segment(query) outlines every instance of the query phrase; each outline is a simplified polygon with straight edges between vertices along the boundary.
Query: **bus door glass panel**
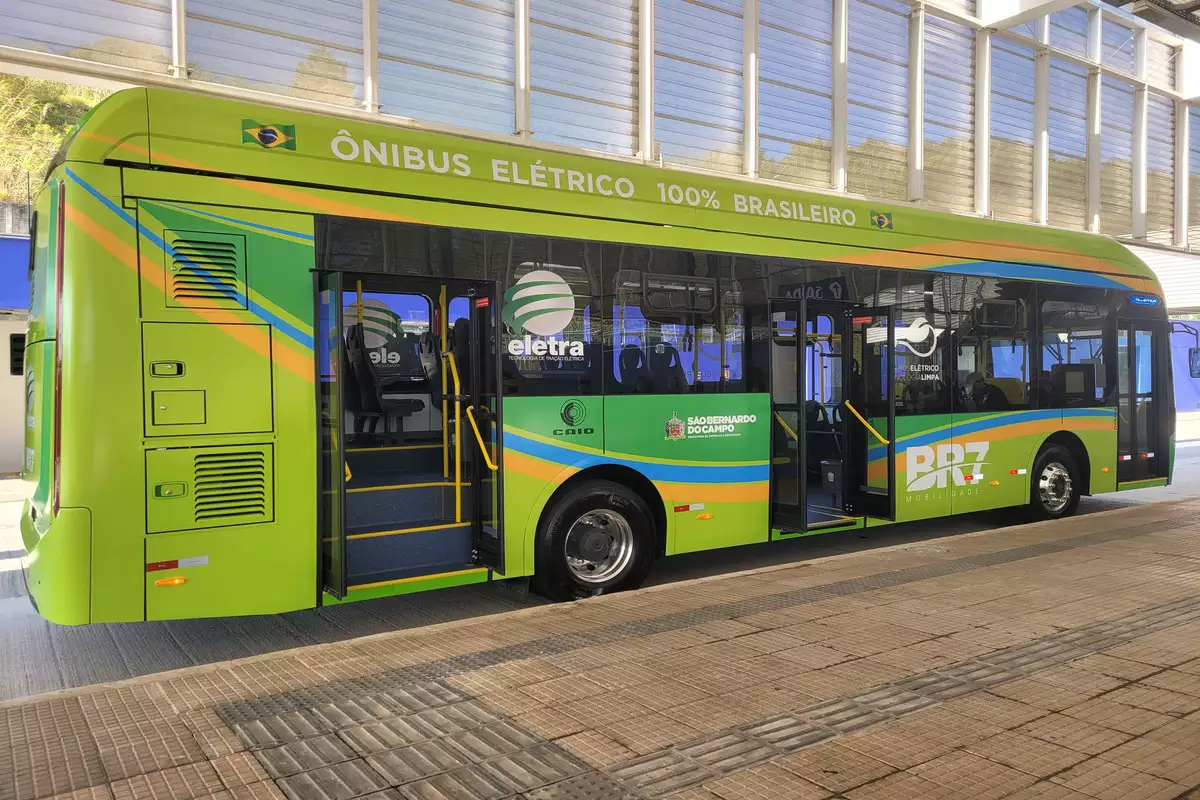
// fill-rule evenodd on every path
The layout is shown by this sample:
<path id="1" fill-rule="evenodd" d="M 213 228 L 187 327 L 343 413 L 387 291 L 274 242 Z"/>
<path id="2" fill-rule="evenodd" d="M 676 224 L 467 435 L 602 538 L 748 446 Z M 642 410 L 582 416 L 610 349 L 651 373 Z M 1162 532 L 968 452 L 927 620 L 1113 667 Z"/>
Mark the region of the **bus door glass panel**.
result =
<path id="1" fill-rule="evenodd" d="M 353 350 L 351 362 L 363 390 L 365 406 L 348 410 L 355 413 L 355 440 L 357 444 L 382 445 L 412 435 L 428 435 L 440 426 L 440 409 L 434 410 L 430 386 L 421 359 L 420 344 L 422 337 L 430 331 L 433 312 L 430 299 L 422 294 L 361 289 L 358 281 L 343 294 L 342 322 L 346 345 Z M 381 415 L 375 395 L 379 395 L 388 413 Z M 362 359 L 357 358 L 356 348 L 363 348 Z M 369 441 L 358 440 L 382 437 Z"/>
<path id="2" fill-rule="evenodd" d="M 894 518 L 895 446 L 895 405 L 893 401 L 893 389 L 895 381 L 895 330 L 890 309 L 853 309 L 850 313 L 851 343 L 851 360 L 847 399 L 843 412 L 849 433 L 849 464 L 846 472 L 847 482 L 852 489 L 851 504 L 853 512 L 889 519 Z"/>
<path id="3" fill-rule="evenodd" d="M 1158 453 L 1158 409 L 1154 401 L 1156 373 L 1155 331 L 1150 324 L 1127 321 L 1122 321 L 1117 330 L 1118 381 L 1118 481 L 1129 481 L 1159 476 L 1158 464 L 1162 454 Z"/>
<path id="4" fill-rule="evenodd" d="M 503 547 L 500 518 L 501 476 L 498 459 L 500 450 L 497 438 L 498 391 L 495 306 L 497 301 L 493 290 L 470 297 L 470 337 L 471 349 L 466 390 L 470 412 L 462 435 L 471 439 L 463 445 L 470 453 L 468 469 L 472 500 L 472 562 L 503 572 Z"/>
<path id="5" fill-rule="evenodd" d="M 783 301 L 771 304 L 770 319 L 771 332 L 770 357 L 772 415 L 771 438 L 772 448 L 771 485 L 772 523 L 790 530 L 804 530 L 804 452 L 800 444 L 804 430 L 801 400 L 804 356 L 798 335 L 803 303 Z"/>
<path id="6" fill-rule="evenodd" d="M 318 306 L 316 338 L 317 352 L 320 451 L 319 474 L 319 523 L 322 581 L 325 590 L 336 597 L 344 597 L 346 588 L 344 494 L 348 470 L 344 450 L 344 406 L 341 383 L 350 379 L 342 334 L 341 273 L 317 273 Z"/>
<path id="7" fill-rule="evenodd" d="M 802 412 L 804 419 L 804 476 L 807 501 L 806 518 L 811 527 L 821 523 L 840 520 L 848 504 L 845 487 L 846 447 L 846 428 L 842 405 L 844 398 L 844 315 L 842 307 L 819 306 L 807 304 L 805 319 L 805 337 L 803 353 Z"/>

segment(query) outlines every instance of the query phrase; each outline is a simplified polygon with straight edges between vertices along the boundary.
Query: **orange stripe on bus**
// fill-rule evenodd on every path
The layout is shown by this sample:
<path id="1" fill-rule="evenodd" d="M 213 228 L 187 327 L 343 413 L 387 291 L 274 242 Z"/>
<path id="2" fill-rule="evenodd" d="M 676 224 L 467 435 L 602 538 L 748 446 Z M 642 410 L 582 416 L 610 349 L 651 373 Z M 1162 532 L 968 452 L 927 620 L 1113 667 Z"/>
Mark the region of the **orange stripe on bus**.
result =
<path id="1" fill-rule="evenodd" d="M 78 208 L 68 203 L 66 209 L 68 220 L 123 264 L 128 267 L 160 292 L 165 291 L 165 281 L 160 272 L 161 265 L 145 257 L 141 259 L 142 270 L 138 270 L 138 254 L 132 246 L 88 216 Z M 266 339 L 230 312 L 219 309 L 203 309 L 188 305 L 187 308 L 208 323 L 216 325 L 232 338 L 268 360 L 272 359 L 272 349 Z M 289 371 L 310 382 L 314 379 L 312 373 L 312 363 L 310 359 L 284 347 L 276 347 L 276 362 Z"/>

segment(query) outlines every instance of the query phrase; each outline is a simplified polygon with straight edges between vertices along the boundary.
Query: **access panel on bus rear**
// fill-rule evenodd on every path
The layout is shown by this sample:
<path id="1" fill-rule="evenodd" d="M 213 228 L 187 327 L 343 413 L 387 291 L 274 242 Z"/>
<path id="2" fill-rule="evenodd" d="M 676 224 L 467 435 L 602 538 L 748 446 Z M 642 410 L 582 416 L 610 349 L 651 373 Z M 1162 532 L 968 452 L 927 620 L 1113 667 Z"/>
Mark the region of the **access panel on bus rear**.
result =
<path id="1" fill-rule="evenodd" d="M 161 619 L 276 612 L 312 606 L 316 598 L 315 397 L 312 353 L 313 263 L 311 216 L 143 201 L 138 204 L 141 288 L 141 356 L 146 515 L 145 582 L 147 619 Z"/>

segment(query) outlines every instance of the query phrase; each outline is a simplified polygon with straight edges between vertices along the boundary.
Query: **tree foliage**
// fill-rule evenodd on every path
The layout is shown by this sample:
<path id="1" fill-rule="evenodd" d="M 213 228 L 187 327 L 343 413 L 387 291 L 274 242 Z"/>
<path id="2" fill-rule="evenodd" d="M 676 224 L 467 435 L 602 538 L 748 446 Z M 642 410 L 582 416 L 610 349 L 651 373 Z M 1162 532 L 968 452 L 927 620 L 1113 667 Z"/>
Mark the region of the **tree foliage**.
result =
<path id="1" fill-rule="evenodd" d="M 83 115 L 106 95 L 105 91 L 21 76 L 0 74 L 0 201 L 25 202 L 28 184 L 36 190 L 49 163 L 70 131 Z"/>

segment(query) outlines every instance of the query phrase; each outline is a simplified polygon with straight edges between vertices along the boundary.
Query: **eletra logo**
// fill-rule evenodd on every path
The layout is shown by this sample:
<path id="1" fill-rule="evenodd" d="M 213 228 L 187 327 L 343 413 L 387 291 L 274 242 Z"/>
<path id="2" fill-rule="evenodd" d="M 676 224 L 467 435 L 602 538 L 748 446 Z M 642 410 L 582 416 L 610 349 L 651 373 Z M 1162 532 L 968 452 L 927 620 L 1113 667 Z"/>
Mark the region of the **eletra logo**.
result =
<path id="1" fill-rule="evenodd" d="M 515 333 L 525 332 L 539 336 L 552 336 L 561 332 L 570 324 L 575 314 L 575 300 L 573 292 L 565 280 L 557 274 L 548 270 L 534 270 L 522 276 L 505 294 L 502 321 Z"/>
<path id="2" fill-rule="evenodd" d="M 565 361 L 581 361 L 585 359 L 584 342 L 560 336 L 575 318 L 576 304 L 574 293 L 564 279 L 554 272 L 544 269 L 534 269 L 523 276 L 505 293 L 502 320 L 513 336 L 525 335 L 511 340 L 507 343 L 507 353 L 515 358 L 528 359 L 548 357 Z"/>

